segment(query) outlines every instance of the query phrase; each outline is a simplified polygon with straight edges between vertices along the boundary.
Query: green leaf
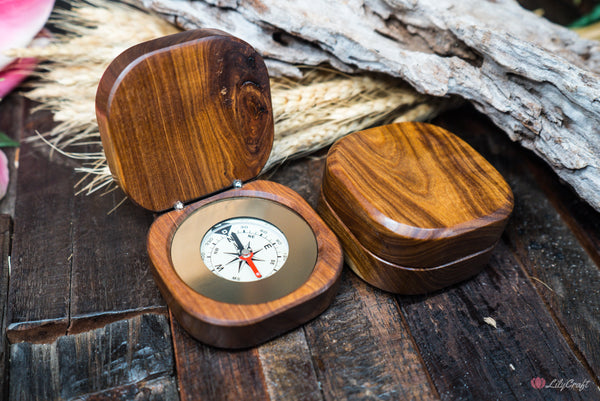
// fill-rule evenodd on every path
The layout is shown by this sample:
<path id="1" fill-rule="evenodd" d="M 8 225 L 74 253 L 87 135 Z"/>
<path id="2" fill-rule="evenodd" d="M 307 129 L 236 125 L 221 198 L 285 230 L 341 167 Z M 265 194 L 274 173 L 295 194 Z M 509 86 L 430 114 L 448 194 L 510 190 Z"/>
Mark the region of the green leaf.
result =
<path id="1" fill-rule="evenodd" d="M 587 26 L 592 24 L 600 20 L 600 5 L 596 5 L 594 9 L 590 13 L 583 16 L 569 25 L 570 28 L 578 28 Z"/>
<path id="2" fill-rule="evenodd" d="M 7 136 L 4 132 L 0 132 L 0 147 L 19 147 L 20 143 Z"/>

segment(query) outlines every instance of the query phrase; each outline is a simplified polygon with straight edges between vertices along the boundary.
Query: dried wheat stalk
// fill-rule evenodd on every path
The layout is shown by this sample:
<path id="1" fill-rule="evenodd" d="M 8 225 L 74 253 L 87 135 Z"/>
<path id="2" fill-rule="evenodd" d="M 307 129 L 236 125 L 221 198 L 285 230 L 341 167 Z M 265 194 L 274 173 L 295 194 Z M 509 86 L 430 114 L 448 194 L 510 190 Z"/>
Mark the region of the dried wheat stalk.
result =
<path id="1" fill-rule="evenodd" d="M 81 186 L 84 192 L 91 193 L 112 187 L 113 181 L 102 150 L 92 153 L 78 150 L 77 145 L 101 144 L 94 111 L 94 97 L 99 78 L 111 60 L 123 50 L 137 43 L 157 37 L 177 32 L 176 28 L 153 15 L 125 5 L 101 0 L 88 0 L 86 4 L 76 0 L 71 11 L 59 10 L 53 16 L 54 23 L 68 33 L 55 39 L 54 44 L 42 49 L 20 49 L 14 52 L 15 57 L 34 56 L 51 61 L 40 74 L 40 79 L 35 88 L 25 95 L 41 103 L 40 108 L 51 110 L 59 123 L 52 131 L 42 134 L 44 141 L 69 157 L 84 161 L 84 166 L 77 169 L 86 174 Z M 311 152 L 329 144 L 345 134 L 394 118 L 416 120 L 429 118 L 444 106 L 440 101 L 418 94 L 397 80 L 360 76 L 353 77 L 325 71 L 312 70 L 299 79 L 275 78 L 271 79 L 273 108 L 275 116 L 275 143 L 265 170 L 286 159 Z"/>
<path id="2" fill-rule="evenodd" d="M 598 22 L 591 25 L 585 27 L 574 29 L 581 37 L 586 39 L 600 41 L 600 22 Z"/>
<path id="3" fill-rule="evenodd" d="M 523 9 L 515 0 L 480 1 L 471 0 L 315 0 L 308 2 L 289 0 L 236 1 L 231 0 L 131 0 L 143 7 L 159 12 L 163 17 L 188 29 L 195 27 L 214 27 L 232 30 L 232 34 L 256 44 L 257 49 L 271 61 L 277 61 L 279 70 L 293 70 L 296 64 L 316 65 L 327 62 L 335 68 L 347 72 L 375 71 L 404 79 L 421 93 L 438 96 L 454 95 L 471 102 L 479 110 L 484 113 L 513 140 L 536 153 L 585 200 L 600 211 L 600 138 L 597 133 L 600 122 L 600 43 L 582 39 L 572 32 Z"/>

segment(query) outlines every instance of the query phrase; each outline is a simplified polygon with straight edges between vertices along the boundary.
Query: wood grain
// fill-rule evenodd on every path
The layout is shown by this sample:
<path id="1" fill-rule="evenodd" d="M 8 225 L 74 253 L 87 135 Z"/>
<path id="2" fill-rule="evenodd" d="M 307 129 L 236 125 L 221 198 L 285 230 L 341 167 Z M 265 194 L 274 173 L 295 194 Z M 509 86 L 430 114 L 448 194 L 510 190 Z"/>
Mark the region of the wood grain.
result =
<path id="1" fill-rule="evenodd" d="M 150 264 L 145 245 L 147 232 L 153 220 L 153 214 L 127 200 L 115 210 L 109 213 L 125 196 L 119 189 L 103 196 L 75 196 L 74 201 L 72 239 L 70 317 L 69 333 L 74 334 L 104 326 L 109 322 L 125 318 L 135 314 L 166 311 L 166 304 L 154 282 L 150 269 Z"/>
<path id="2" fill-rule="evenodd" d="M 303 329 L 299 328 L 288 333 L 276 340 L 268 342 L 257 349 L 270 401 L 285 401 L 293 399 L 308 401 L 323 400 L 320 383 L 317 378 L 314 365 L 312 359 L 311 350 L 307 342 Z"/>
<path id="3" fill-rule="evenodd" d="M 477 400 L 490 399 L 513 400 L 600 400 L 600 391 L 586 368 L 578 361 L 534 287 L 519 266 L 519 262 L 504 243 L 500 243 L 493 254 L 487 268 L 473 279 L 445 291 L 426 296 L 398 297 L 400 308 L 442 400 Z M 537 390 L 529 383 L 533 377 L 543 377 L 549 385 L 553 379 L 572 379 L 576 382 L 589 384 L 582 391 L 545 388 Z M 496 327 L 486 322 L 484 318 L 492 318 Z"/>
<path id="4" fill-rule="evenodd" d="M 415 345 L 410 331 L 402 321 L 398 305 L 393 297 L 361 281 L 353 275 L 346 272 L 343 277 L 340 292 L 329 309 L 318 318 L 305 325 L 306 340 L 311 351 L 317 378 L 321 384 L 325 400 L 433 400 L 438 399 L 436 388 L 437 377 L 430 378 L 422 361 L 419 348 Z"/>
<path id="5" fill-rule="evenodd" d="M 195 203 L 180 211 L 174 211 L 164 214 L 152 225 L 148 237 L 148 249 L 154 268 L 155 279 L 163 295 L 172 311 L 184 328 L 199 340 L 218 347 L 237 348 L 252 346 L 263 342 L 295 327 L 319 315 L 330 303 L 336 293 L 343 262 L 341 248 L 336 237 L 315 212 L 299 195 L 284 186 L 266 181 L 253 181 L 238 189 L 233 189 Z M 180 223 L 193 211 L 211 202 L 234 197 L 254 197 L 273 200 L 290 208 L 300 215 L 310 226 L 316 237 L 318 250 L 316 263 L 313 272 L 307 281 L 295 291 L 281 298 L 260 304 L 250 305 L 238 305 L 214 301 L 194 291 L 181 280 L 171 265 L 170 256 L 170 246 L 173 234 Z"/>
<path id="6" fill-rule="evenodd" d="M 560 177 L 574 187 L 579 195 L 600 211 L 600 140 L 596 134 L 600 119 L 600 103 L 593 101 L 600 92 L 598 42 L 584 40 L 571 30 L 556 25 L 520 7 L 516 1 L 442 0 L 417 0 L 382 3 L 378 0 L 363 0 L 359 2 L 322 0 L 309 3 L 269 0 L 238 3 L 209 1 L 135 0 L 136 4 L 155 10 L 172 22 L 188 29 L 204 26 L 222 27 L 254 44 L 261 53 L 269 56 L 281 71 L 299 73 L 293 66 L 329 64 L 345 72 L 380 72 L 401 78 L 422 93 L 437 96 L 457 96 L 468 100 L 480 111 L 486 114 L 513 140 L 541 155 Z"/>
<path id="7" fill-rule="evenodd" d="M 57 341 L 51 344 L 34 344 L 23 342 L 11 346 L 10 400 L 83 399 L 102 399 L 101 393 L 108 391 L 108 395 L 115 396 L 119 394 L 119 388 L 124 392 L 145 394 L 158 392 L 152 379 L 165 378 L 167 383 L 171 382 L 169 378 L 173 376 L 173 354 L 169 332 L 168 321 L 164 315 L 148 315 L 136 316 L 132 319 L 115 322 L 103 328 L 76 335 L 60 337 Z M 162 397 L 177 395 L 172 384 L 162 387 Z"/>
<path id="8" fill-rule="evenodd" d="M 449 118 L 443 122 L 462 135 L 493 162 L 508 180 L 515 193 L 516 200 L 514 214 L 506 228 L 506 238 L 509 246 L 516 256 L 555 319 L 573 350 L 594 375 L 600 385 L 600 343 L 591 339 L 600 338 L 600 277 L 599 263 L 600 251 L 597 247 L 598 232 L 593 229 L 600 226 L 600 214 L 587 206 L 578 208 L 582 201 L 576 199 L 570 189 L 557 182 L 550 171 L 532 155 L 515 147 L 497 131 L 488 132 L 484 135 L 477 135 L 471 124 L 486 124 L 486 118 L 471 111 L 461 122 Z M 569 197 L 573 205 L 563 204 Z"/>
<path id="9" fill-rule="evenodd" d="M 389 292 L 408 295 L 432 292 L 468 279 L 483 269 L 488 260 L 493 249 L 494 245 L 481 251 L 440 266 L 425 268 L 412 268 L 390 263 L 378 257 L 363 247 L 357 239 L 342 222 L 322 196 L 318 206 L 318 211 L 324 220 L 334 231 L 342 243 L 345 255 L 345 261 L 356 274 L 368 283 Z"/>
<path id="10" fill-rule="evenodd" d="M 8 342 L 5 334 L 7 323 L 7 309 L 8 305 L 6 304 L 9 284 L 10 270 L 10 256 L 12 225 L 11 216 L 2 214 L 0 217 L 0 328 L 1 332 L 0 339 L 0 399 L 7 399 L 8 392 L 9 362 Z"/>
<path id="11" fill-rule="evenodd" d="M 403 123 L 374 128 L 347 136 L 335 144 L 329 152 L 323 183 L 323 192 L 328 204 L 363 247 L 387 262 L 414 268 L 425 268 L 443 265 L 487 249 L 497 241 L 512 210 L 513 200 L 511 190 L 502 177 L 487 161 L 462 140 L 441 128 L 421 123 Z"/>
<path id="12" fill-rule="evenodd" d="M 72 231 L 74 202 L 74 186 L 77 180 L 73 166 L 51 159 L 46 148 L 37 148 L 30 142 L 21 145 L 16 204 L 14 220 L 14 238 L 12 252 L 12 268 L 8 299 L 8 321 L 7 334 L 10 342 L 53 338 L 66 333 L 69 322 L 70 283 L 72 248 Z M 32 135 L 32 127 L 41 128 L 50 121 L 49 114 L 36 114 L 28 117 L 26 132 L 22 136 Z"/>
<path id="13" fill-rule="evenodd" d="M 189 335 L 171 314 L 171 322 L 181 401 L 212 401 L 269 400 L 269 395 L 263 374 L 263 367 L 260 362 L 257 349 L 253 348 L 233 351 L 214 348 L 201 343 Z"/>
<path id="14" fill-rule="evenodd" d="M 262 58 L 246 43 L 223 32 L 212 30 L 198 30 L 172 35 L 132 47 L 119 56 L 108 68 L 99 85 L 96 101 L 96 111 L 104 148 L 111 171 L 121 188 L 136 202 L 145 208 L 156 211 L 168 210 L 178 201 L 187 202 L 230 186 L 235 179 L 246 181 L 256 176 L 268 158 L 273 140 L 273 121 L 268 74 Z"/>

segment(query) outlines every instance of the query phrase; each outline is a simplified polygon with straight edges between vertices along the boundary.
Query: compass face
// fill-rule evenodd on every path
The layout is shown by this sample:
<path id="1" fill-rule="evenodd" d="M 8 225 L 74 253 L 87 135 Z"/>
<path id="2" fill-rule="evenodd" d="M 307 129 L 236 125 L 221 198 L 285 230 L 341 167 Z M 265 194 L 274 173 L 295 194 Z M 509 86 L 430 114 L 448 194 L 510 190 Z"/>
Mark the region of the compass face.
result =
<path id="1" fill-rule="evenodd" d="M 200 245 L 200 254 L 207 268 L 216 275 L 231 281 L 248 282 L 260 280 L 267 278 L 279 271 L 286 261 L 289 253 L 289 245 L 286 237 L 276 226 L 264 220 L 251 217 L 238 217 L 225 220 L 213 226 L 204 236 Z"/>
<path id="2" fill-rule="evenodd" d="M 250 197 L 235 197 L 209 203 L 195 210 L 180 223 L 172 238 L 170 252 L 172 266 L 183 282 L 198 293 L 217 301 L 236 304 L 256 304 L 270 301 L 284 297 L 300 287 L 310 276 L 315 266 L 318 250 L 315 234 L 309 224 L 293 210 L 279 203 L 267 199 Z"/>

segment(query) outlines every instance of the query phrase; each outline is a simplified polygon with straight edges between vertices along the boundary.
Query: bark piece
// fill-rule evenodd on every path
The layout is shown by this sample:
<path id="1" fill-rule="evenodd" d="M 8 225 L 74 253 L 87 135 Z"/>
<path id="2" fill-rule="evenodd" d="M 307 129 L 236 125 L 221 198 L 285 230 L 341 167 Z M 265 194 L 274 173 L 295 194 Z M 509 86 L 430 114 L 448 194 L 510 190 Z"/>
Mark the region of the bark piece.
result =
<path id="1" fill-rule="evenodd" d="M 137 4 L 156 11 L 183 28 L 212 27 L 225 30 L 249 42 L 268 60 L 273 60 L 271 73 L 297 73 L 294 64 L 316 65 L 325 62 L 345 72 L 376 71 L 405 79 L 420 92 L 437 96 L 457 95 L 470 101 L 515 141 L 539 155 L 594 208 L 600 211 L 600 139 L 596 128 L 600 122 L 600 47 L 598 43 L 581 39 L 574 33 L 525 10 L 512 0 L 493 1 L 425 0 L 370 0 L 297 2 L 290 0 L 270 0 L 246 2 L 213 0 L 195 1 L 151 0 L 132 0 Z"/>

